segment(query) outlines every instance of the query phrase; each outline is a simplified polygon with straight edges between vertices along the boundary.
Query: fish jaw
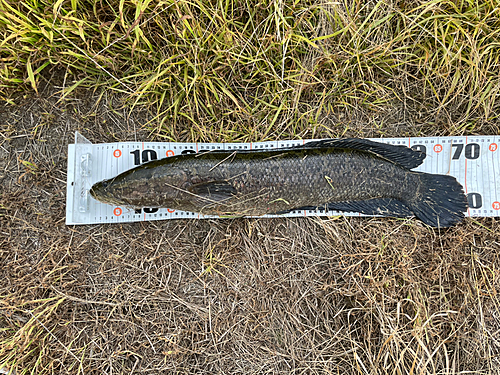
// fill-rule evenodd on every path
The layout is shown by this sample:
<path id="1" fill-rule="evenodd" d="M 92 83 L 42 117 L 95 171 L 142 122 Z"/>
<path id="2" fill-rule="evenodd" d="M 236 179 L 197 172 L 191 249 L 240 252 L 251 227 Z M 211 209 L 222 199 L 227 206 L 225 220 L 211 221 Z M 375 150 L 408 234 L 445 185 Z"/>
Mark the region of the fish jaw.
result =
<path id="1" fill-rule="evenodd" d="M 93 185 L 90 190 L 90 194 L 93 198 L 102 203 L 113 205 L 126 205 L 125 201 L 118 198 L 113 194 L 113 189 L 109 188 L 112 182 L 111 180 L 103 180 Z"/>

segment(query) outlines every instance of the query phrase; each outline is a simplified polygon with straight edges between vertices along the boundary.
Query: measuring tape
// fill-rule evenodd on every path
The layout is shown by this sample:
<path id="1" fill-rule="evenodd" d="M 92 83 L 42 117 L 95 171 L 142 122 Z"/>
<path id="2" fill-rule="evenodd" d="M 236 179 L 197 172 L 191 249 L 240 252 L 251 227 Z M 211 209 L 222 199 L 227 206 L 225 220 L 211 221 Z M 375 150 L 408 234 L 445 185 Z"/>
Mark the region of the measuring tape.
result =
<path id="1" fill-rule="evenodd" d="M 164 142 L 126 142 L 93 144 L 76 131 L 75 143 L 68 146 L 67 200 L 66 211 L 66 225 L 109 223 L 116 223 L 185 218 L 212 218 L 217 216 L 212 216 L 163 208 L 144 208 L 137 210 L 100 203 L 92 198 L 89 193 L 91 186 L 96 182 L 114 177 L 120 173 L 146 162 L 176 155 L 214 150 L 236 151 L 241 150 L 273 149 L 301 145 L 308 141 L 277 141 L 250 143 L 186 143 Z M 471 136 L 464 137 L 379 138 L 371 140 L 394 145 L 404 145 L 425 152 L 427 156 L 423 164 L 414 170 L 428 173 L 452 175 L 462 184 L 467 195 L 469 206 L 466 216 L 483 217 L 499 217 L 500 211 L 500 136 Z M 350 216 L 366 216 L 358 213 L 329 211 L 325 212 L 304 210 L 297 210 L 283 215 L 265 215 L 260 217 L 289 217 L 345 215 Z"/>

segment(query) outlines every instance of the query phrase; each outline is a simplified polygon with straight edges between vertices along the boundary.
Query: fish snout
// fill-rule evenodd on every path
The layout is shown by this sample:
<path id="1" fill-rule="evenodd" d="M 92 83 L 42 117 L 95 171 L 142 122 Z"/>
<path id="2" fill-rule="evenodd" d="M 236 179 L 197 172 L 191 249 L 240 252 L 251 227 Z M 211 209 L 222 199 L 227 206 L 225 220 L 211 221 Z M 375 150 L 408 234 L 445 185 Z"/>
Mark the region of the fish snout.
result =
<path id="1" fill-rule="evenodd" d="M 95 199 L 101 202 L 106 203 L 111 203 L 110 198 L 112 198 L 112 195 L 108 188 L 110 186 L 110 182 L 108 180 L 105 180 L 98 182 L 93 185 L 90 190 L 90 195 Z"/>

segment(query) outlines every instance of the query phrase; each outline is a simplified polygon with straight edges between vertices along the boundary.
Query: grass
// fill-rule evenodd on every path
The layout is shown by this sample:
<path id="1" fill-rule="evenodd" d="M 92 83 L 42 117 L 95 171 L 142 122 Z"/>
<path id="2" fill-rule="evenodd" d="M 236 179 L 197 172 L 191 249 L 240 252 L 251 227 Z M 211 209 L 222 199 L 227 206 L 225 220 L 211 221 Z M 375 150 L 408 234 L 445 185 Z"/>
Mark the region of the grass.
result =
<path id="1" fill-rule="evenodd" d="M 500 347 L 497 333 L 499 324 L 498 222 L 487 222 L 493 233 L 471 222 L 441 235 L 411 221 L 402 222 L 374 219 L 368 222 L 338 219 L 334 226 L 322 220 L 298 221 L 240 220 L 229 221 L 165 222 L 118 227 L 103 227 L 69 231 L 63 226 L 55 228 L 39 248 L 45 250 L 56 235 L 60 243 L 35 260 L 39 270 L 22 269 L 26 276 L 17 279 L 16 293 L 6 294 L 6 284 L 2 287 L 0 364 L 21 373 L 123 373 L 134 371 L 166 372 L 290 373 L 407 374 L 498 373 Z M 10 251 L 2 250 L 1 256 L 14 270 L 16 264 L 27 264 L 25 258 L 34 255 L 15 244 Z M 30 234 L 10 216 L 7 220 L 18 239 Z M 61 245 L 74 241 L 69 254 Z M 215 257 L 216 252 L 225 258 L 222 266 Z M 97 237 L 89 242 L 87 234 L 90 230 Z M 65 263 L 72 266 L 58 270 L 56 265 Z M 42 294 L 51 295 L 42 300 L 33 298 Z M 23 198 L 15 203 L 22 206 L 28 199 Z M 8 268 L 3 274 L 13 280 Z"/>
<path id="2" fill-rule="evenodd" d="M 332 2 L 284 1 L 269 2 L 247 1 L 70 1 L 30 0 L 23 2 L 0 0 L 0 51 L 2 62 L 0 77 L 3 97 L 11 101 L 13 91 L 36 91 L 44 72 L 58 66 L 66 69 L 61 98 L 69 98 L 77 88 L 114 90 L 126 94 L 130 108 L 147 106 L 156 114 L 147 125 L 155 135 L 171 140 L 225 141 L 312 137 L 325 130 L 323 118 L 362 111 L 378 112 L 401 103 L 424 115 L 429 122 L 446 121 L 448 134 L 464 134 L 480 130 L 483 123 L 496 121 L 497 104 L 500 19 L 497 2 L 457 2 L 445 1 L 392 3 L 354 1 Z M 332 127 L 326 130 L 333 135 L 341 135 L 347 129 Z"/>
<path id="3" fill-rule="evenodd" d="M 0 116 L 0 368 L 20 374 L 187 373 L 496 374 L 500 374 L 500 263 L 499 222 L 493 219 L 471 219 L 450 230 L 434 231 L 413 220 L 343 218 L 250 220 L 243 219 L 178 221 L 74 228 L 64 226 L 65 148 L 77 128 L 97 142 L 147 137 L 166 140 L 231 142 L 338 136 L 394 136 L 499 134 L 500 3 L 496 1 L 351 1 L 139 0 L 0 0 L 0 97 L 4 102 Z"/>

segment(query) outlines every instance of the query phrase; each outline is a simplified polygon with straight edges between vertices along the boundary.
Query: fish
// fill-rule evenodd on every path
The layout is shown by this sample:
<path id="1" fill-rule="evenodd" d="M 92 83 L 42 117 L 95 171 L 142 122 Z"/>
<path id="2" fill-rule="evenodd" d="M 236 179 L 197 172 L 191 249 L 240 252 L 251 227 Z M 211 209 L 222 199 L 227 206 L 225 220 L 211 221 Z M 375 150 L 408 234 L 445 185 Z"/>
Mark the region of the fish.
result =
<path id="1" fill-rule="evenodd" d="M 462 221 L 467 210 L 467 199 L 462 186 L 453 176 L 425 173 L 411 170 L 422 164 L 426 156 L 423 152 L 400 145 L 391 145 L 364 139 L 348 138 L 311 141 L 303 145 L 278 149 L 230 151 L 217 151 L 173 156 L 148 162 L 124 172 L 112 178 L 95 183 L 90 190 L 91 196 L 99 202 L 133 208 L 166 208 L 222 217 L 243 217 L 286 213 L 296 210 L 317 210 L 349 212 L 358 212 L 363 214 L 405 218 L 415 216 L 428 226 L 441 228 L 450 227 Z"/>

